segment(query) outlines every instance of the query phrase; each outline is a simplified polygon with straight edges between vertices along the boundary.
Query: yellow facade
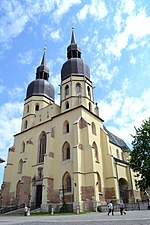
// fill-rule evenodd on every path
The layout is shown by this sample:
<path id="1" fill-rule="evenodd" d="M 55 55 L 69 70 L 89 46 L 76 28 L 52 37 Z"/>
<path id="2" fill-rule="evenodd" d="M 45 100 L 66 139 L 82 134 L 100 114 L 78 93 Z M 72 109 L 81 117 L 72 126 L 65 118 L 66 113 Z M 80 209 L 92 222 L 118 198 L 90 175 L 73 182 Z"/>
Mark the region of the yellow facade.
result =
<path id="1" fill-rule="evenodd" d="M 51 206 L 56 209 L 66 202 L 75 211 L 79 206 L 82 211 L 88 209 L 95 209 L 96 204 L 104 204 L 111 199 L 115 202 L 119 202 L 121 198 L 126 202 L 134 202 L 137 198 L 140 199 L 139 193 L 136 190 L 133 172 L 129 167 L 128 158 L 129 150 L 123 141 L 109 132 L 104 126 L 103 121 L 99 116 L 99 111 L 98 106 L 94 104 L 94 99 L 92 82 L 89 77 L 79 73 L 73 73 L 65 78 L 63 76 L 60 88 L 60 105 L 55 104 L 55 100 L 46 96 L 33 94 L 25 99 L 22 121 L 21 132 L 15 135 L 13 145 L 9 150 L 6 168 L 5 167 L 4 178 L 2 193 L 3 197 L 3 205 L 28 204 L 32 207 L 38 208 L 39 206 L 44 211 L 49 211 Z M 75 43 L 72 41 L 70 46 L 72 50 L 68 51 L 75 52 L 72 47 Z M 76 54 L 79 51 L 77 47 Z"/>

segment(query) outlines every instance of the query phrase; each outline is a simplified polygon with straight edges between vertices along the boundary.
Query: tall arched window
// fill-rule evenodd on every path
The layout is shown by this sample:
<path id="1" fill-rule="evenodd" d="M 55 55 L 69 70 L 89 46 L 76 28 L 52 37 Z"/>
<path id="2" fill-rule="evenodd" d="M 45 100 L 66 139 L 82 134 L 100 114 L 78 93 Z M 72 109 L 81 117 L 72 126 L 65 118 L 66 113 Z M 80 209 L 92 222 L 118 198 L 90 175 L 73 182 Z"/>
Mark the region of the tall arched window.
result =
<path id="1" fill-rule="evenodd" d="M 25 120 L 24 125 L 24 129 L 27 129 L 28 124 L 27 120 Z"/>
<path id="2" fill-rule="evenodd" d="M 116 149 L 117 158 L 120 158 L 119 151 L 120 150 Z"/>
<path id="3" fill-rule="evenodd" d="M 91 95 L 90 88 L 91 87 L 87 86 L 87 90 L 89 98 L 91 98 Z"/>
<path id="4" fill-rule="evenodd" d="M 21 181 L 19 180 L 16 186 L 16 195 L 17 201 L 19 199 L 20 191 L 20 185 Z"/>
<path id="5" fill-rule="evenodd" d="M 69 87 L 68 83 L 65 87 L 65 98 L 68 94 L 69 96 Z"/>
<path id="6" fill-rule="evenodd" d="M 40 163 L 44 162 L 44 155 L 46 152 L 46 135 L 47 134 L 43 133 L 40 138 L 39 143 L 39 154 L 38 163 Z"/>
<path id="7" fill-rule="evenodd" d="M 63 177 L 62 184 L 66 192 L 71 192 L 71 177 L 69 173 L 67 172 L 66 172 Z"/>
<path id="8" fill-rule="evenodd" d="M 68 108 L 69 110 L 69 104 L 68 100 L 65 104 L 67 110 Z"/>
<path id="9" fill-rule="evenodd" d="M 101 187 L 101 179 L 99 173 L 97 173 L 97 179 L 98 191 L 101 192 L 102 192 Z"/>
<path id="10" fill-rule="evenodd" d="M 95 142 L 93 142 L 92 147 L 94 149 L 95 159 L 97 161 L 99 161 L 98 152 L 97 146 Z"/>
<path id="11" fill-rule="evenodd" d="M 77 95 L 81 95 L 81 85 L 82 84 L 78 83 L 76 85 L 76 91 Z"/>
<path id="12" fill-rule="evenodd" d="M 92 122 L 92 132 L 95 136 L 96 134 L 96 127 L 94 122 Z"/>
<path id="13" fill-rule="evenodd" d="M 22 173 L 23 167 L 23 160 L 21 158 L 18 165 L 18 173 Z"/>
<path id="14" fill-rule="evenodd" d="M 39 104 L 36 104 L 35 107 L 35 111 L 39 111 Z"/>
<path id="15" fill-rule="evenodd" d="M 89 109 L 90 113 L 92 110 L 92 106 L 90 102 L 89 103 Z"/>
<path id="16" fill-rule="evenodd" d="M 62 159 L 63 161 L 66 160 L 70 159 L 70 146 L 68 142 L 65 142 L 62 148 Z"/>
<path id="17" fill-rule="evenodd" d="M 29 105 L 27 105 L 27 113 L 29 113 Z"/>
<path id="18" fill-rule="evenodd" d="M 22 142 L 21 148 L 21 152 L 25 152 L 25 142 Z"/>
<path id="19" fill-rule="evenodd" d="M 66 121 L 64 121 L 63 126 L 63 134 L 69 133 L 69 123 L 66 119 Z"/>

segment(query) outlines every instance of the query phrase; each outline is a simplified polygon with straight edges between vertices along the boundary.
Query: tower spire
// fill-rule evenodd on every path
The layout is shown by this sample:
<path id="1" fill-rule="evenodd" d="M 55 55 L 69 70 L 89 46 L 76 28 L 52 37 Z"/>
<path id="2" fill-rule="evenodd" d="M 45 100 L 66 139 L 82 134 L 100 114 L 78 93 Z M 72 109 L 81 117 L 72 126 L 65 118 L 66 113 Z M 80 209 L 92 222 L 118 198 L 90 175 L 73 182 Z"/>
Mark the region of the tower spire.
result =
<path id="1" fill-rule="evenodd" d="M 68 47 L 67 50 L 67 55 L 68 59 L 73 58 L 81 58 L 81 50 L 76 41 L 74 29 L 74 26 L 72 26 L 72 30 L 71 43 Z"/>
<path id="2" fill-rule="evenodd" d="M 43 56 L 41 63 L 41 65 L 47 66 L 46 65 L 46 47 L 44 47 L 44 51 Z"/>
<path id="3" fill-rule="evenodd" d="M 76 43 L 76 40 L 74 30 L 74 26 L 72 26 L 72 33 L 71 44 Z"/>
<path id="4" fill-rule="evenodd" d="M 44 47 L 44 51 L 43 56 L 41 61 L 41 65 L 37 68 L 36 75 L 36 79 L 41 79 L 48 80 L 49 76 L 49 70 L 47 66 L 46 65 L 46 47 Z"/>

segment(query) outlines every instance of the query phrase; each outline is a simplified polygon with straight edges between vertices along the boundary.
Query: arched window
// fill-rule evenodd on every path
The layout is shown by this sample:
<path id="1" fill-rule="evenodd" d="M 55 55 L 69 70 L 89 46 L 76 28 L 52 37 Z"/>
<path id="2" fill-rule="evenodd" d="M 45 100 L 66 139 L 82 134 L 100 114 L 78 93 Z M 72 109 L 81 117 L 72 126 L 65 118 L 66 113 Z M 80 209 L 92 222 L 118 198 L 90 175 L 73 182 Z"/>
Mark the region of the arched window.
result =
<path id="1" fill-rule="evenodd" d="M 39 104 L 36 104 L 35 107 L 35 111 L 39 111 Z"/>
<path id="2" fill-rule="evenodd" d="M 16 186 L 16 196 L 17 200 L 18 200 L 20 193 L 20 185 L 21 181 L 19 180 Z"/>
<path id="3" fill-rule="evenodd" d="M 116 149 L 117 158 L 120 158 L 119 151 L 120 150 Z"/>
<path id="4" fill-rule="evenodd" d="M 99 161 L 98 152 L 97 146 L 95 142 L 93 142 L 92 147 L 94 149 L 95 159 L 97 161 Z"/>
<path id="5" fill-rule="evenodd" d="M 25 142 L 22 142 L 21 148 L 21 152 L 25 152 Z"/>
<path id="6" fill-rule="evenodd" d="M 68 101 L 64 104 L 66 105 L 66 109 L 69 109 L 69 102 Z"/>
<path id="7" fill-rule="evenodd" d="M 27 129 L 28 124 L 27 120 L 25 120 L 24 125 L 24 129 Z"/>
<path id="8" fill-rule="evenodd" d="M 91 87 L 87 86 L 87 90 L 89 98 L 91 98 L 91 95 L 90 88 Z"/>
<path id="9" fill-rule="evenodd" d="M 81 85 L 82 84 L 78 83 L 76 85 L 76 91 L 77 95 L 81 95 Z"/>
<path id="10" fill-rule="evenodd" d="M 47 134 L 43 133 L 42 134 L 39 141 L 39 154 L 38 163 L 40 163 L 44 162 L 44 155 L 46 152 L 46 135 Z"/>
<path id="11" fill-rule="evenodd" d="M 94 122 L 92 122 L 92 132 L 95 136 L 96 134 L 96 127 Z"/>
<path id="12" fill-rule="evenodd" d="M 65 87 L 65 96 L 69 95 L 69 86 L 68 83 Z"/>
<path id="13" fill-rule="evenodd" d="M 22 173 L 23 167 L 23 160 L 21 158 L 18 165 L 18 173 Z"/>
<path id="14" fill-rule="evenodd" d="M 66 172 L 63 177 L 62 184 L 63 188 L 64 186 L 65 192 L 71 192 L 71 177 L 69 173 L 67 172 Z"/>
<path id="15" fill-rule="evenodd" d="M 64 121 L 63 128 L 63 134 L 69 133 L 69 123 L 66 119 L 66 121 Z"/>
<path id="16" fill-rule="evenodd" d="M 27 113 L 29 113 L 29 105 L 27 105 Z"/>
<path id="17" fill-rule="evenodd" d="M 98 191 L 101 192 L 102 192 L 101 187 L 101 179 L 99 173 L 97 173 L 97 179 Z"/>
<path id="18" fill-rule="evenodd" d="M 89 109 L 90 113 L 92 110 L 92 106 L 90 102 L 89 103 Z"/>
<path id="19" fill-rule="evenodd" d="M 70 146 L 68 142 L 65 142 L 62 149 L 62 160 L 64 161 L 70 159 Z"/>

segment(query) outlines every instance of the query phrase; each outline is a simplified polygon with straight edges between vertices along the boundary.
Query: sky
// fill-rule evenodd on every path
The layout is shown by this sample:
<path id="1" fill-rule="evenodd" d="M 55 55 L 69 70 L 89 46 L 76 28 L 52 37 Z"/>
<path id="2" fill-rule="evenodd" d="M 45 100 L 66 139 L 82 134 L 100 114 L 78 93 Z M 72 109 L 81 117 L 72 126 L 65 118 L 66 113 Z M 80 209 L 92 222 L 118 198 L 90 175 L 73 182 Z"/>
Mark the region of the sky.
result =
<path id="1" fill-rule="evenodd" d="M 3 158 L 6 162 L 0 165 L 0 184 L 2 184 L 4 168 L 7 162 L 8 148 L 12 146 L 14 138 L 13 135 L 20 132 L 24 101 L 26 94 L 27 85 L 35 78 L 36 69 L 40 64 L 44 49 L 46 47 L 46 53 L 47 65 L 50 71 L 50 76 L 49 81 L 54 85 L 55 91 L 55 102 L 59 105 L 59 85 L 61 81 L 60 71 L 63 64 L 67 59 L 66 50 L 71 40 L 71 36 L 72 24 L 75 28 L 75 32 L 76 40 L 82 51 L 82 57 L 90 68 L 91 78 L 93 82 L 95 103 L 98 102 L 100 117 L 105 121 L 104 124 L 109 131 L 123 139 L 132 150 L 132 138 L 131 134 L 135 133 L 135 127 L 140 127 L 143 121 L 149 118 L 150 114 L 150 12 L 150 2 L 146 0 L 42 0 L 1 0 L 0 9 L 0 158 Z"/>

